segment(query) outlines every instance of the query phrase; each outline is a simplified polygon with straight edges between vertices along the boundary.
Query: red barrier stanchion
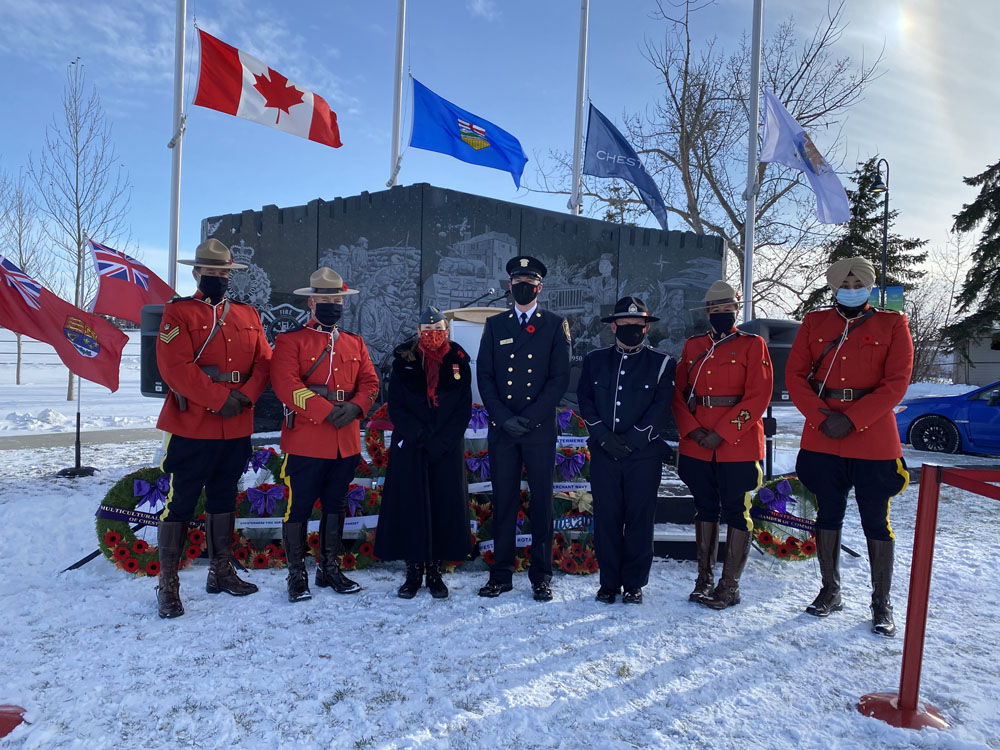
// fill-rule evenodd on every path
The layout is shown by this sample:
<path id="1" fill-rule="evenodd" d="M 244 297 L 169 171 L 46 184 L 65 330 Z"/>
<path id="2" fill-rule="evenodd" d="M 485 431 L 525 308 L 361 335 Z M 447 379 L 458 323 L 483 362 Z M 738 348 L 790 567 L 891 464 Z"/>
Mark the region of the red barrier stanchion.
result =
<path id="1" fill-rule="evenodd" d="M 919 703 L 919 688 L 925 633 L 941 477 L 941 467 L 926 464 L 922 467 L 915 528 L 902 667 L 899 692 L 874 693 L 863 696 L 857 705 L 859 712 L 880 719 L 896 727 L 915 729 L 926 727 L 945 729 L 949 726 L 936 707 Z"/>
<path id="2" fill-rule="evenodd" d="M 0 738 L 7 736 L 17 726 L 23 722 L 23 714 L 26 712 L 24 708 L 18 706 L 6 705 L 0 705 Z"/>

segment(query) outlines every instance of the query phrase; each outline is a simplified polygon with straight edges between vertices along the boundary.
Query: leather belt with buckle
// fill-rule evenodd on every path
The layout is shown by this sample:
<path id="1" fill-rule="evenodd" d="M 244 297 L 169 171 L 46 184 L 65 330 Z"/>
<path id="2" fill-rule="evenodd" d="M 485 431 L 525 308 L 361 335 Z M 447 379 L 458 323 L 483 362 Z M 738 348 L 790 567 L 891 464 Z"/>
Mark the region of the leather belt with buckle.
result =
<path id="1" fill-rule="evenodd" d="M 739 403 L 743 397 L 742 395 L 730 395 L 726 396 L 706 395 L 704 396 L 695 396 L 693 400 L 696 405 L 700 405 L 708 408 L 723 407 L 730 407 Z"/>
<path id="2" fill-rule="evenodd" d="M 334 403 L 351 401 L 357 393 L 353 391 L 346 391 L 342 389 L 337 389 L 331 392 L 328 386 L 322 385 L 308 385 L 308 389 L 320 396 Z"/>
<path id="3" fill-rule="evenodd" d="M 855 401 L 868 394 L 872 393 L 876 389 L 872 388 L 855 388 L 837 389 L 826 387 L 816 381 L 810 381 L 810 384 L 813 389 L 821 398 L 839 400 L 845 402 L 850 402 Z"/>
<path id="4" fill-rule="evenodd" d="M 202 371 L 211 378 L 212 382 L 229 383 L 239 384 L 246 381 L 250 373 L 242 373 L 238 371 L 220 372 L 218 366 L 212 365 L 201 366 Z"/>

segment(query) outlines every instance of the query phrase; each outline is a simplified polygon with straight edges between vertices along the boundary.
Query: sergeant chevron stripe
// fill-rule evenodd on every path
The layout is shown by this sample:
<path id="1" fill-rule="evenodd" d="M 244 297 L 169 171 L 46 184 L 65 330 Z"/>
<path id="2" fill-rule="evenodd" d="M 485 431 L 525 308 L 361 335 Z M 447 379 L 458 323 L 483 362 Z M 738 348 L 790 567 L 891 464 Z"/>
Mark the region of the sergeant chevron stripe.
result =
<path id="1" fill-rule="evenodd" d="M 307 388 L 301 388 L 293 391 L 293 401 L 294 405 L 301 409 L 305 409 L 305 402 L 310 398 L 316 395 L 314 392 Z"/>
<path id="2" fill-rule="evenodd" d="M 180 327 L 176 327 L 171 330 L 161 332 L 159 335 L 160 340 L 165 343 L 169 343 L 178 335 L 180 331 Z"/>

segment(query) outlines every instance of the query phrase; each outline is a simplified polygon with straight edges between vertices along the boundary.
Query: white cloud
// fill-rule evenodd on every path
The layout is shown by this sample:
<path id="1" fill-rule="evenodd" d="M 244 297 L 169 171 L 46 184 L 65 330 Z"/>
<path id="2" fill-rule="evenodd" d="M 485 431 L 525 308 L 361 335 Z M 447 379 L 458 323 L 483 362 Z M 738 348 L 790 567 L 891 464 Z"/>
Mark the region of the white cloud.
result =
<path id="1" fill-rule="evenodd" d="M 496 7 L 495 0 L 467 0 L 466 5 L 467 10 L 474 16 L 482 18 L 488 21 L 495 21 L 499 16 L 499 12 Z"/>

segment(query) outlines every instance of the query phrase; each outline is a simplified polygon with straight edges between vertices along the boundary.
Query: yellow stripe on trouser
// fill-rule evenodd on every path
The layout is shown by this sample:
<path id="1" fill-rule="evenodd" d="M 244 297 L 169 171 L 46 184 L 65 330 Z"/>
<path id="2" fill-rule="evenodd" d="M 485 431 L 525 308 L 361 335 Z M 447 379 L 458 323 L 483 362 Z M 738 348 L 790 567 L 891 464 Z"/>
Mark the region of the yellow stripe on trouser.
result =
<path id="1" fill-rule="evenodd" d="M 896 473 L 905 478 L 902 487 L 893 497 L 905 491 L 909 485 L 910 479 L 909 473 L 903 466 L 901 459 L 896 458 Z M 890 523 L 891 497 L 887 501 L 886 525 L 891 540 L 895 539 L 894 533 Z"/>
<path id="2" fill-rule="evenodd" d="M 286 468 L 289 456 L 290 455 L 286 453 L 279 472 L 279 478 L 285 485 L 288 489 L 288 500 L 285 513 L 283 519 L 283 523 L 287 523 L 290 516 L 290 512 L 292 508 L 292 490 L 290 480 L 286 472 Z"/>
<path id="3" fill-rule="evenodd" d="M 169 513 L 169 509 L 173 498 L 173 476 L 171 472 L 169 476 L 170 488 L 165 499 L 164 507 L 160 516 L 160 521 L 165 521 Z M 167 456 L 167 452 L 169 448 L 169 443 L 172 436 L 170 433 L 166 433 L 166 440 L 164 446 L 164 455 L 161 461 L 160 466 L 161 471 L 164 471 L 164 466 Z"/>
<path id="4" fill-rule="evenodd" d="M 752 502 L 752 492 L 759 490 L 762 486 L 763 482 L 763 475 L 761 463 L 759 461 L 755 461 L 758 479 L 754 489 L 745 493 L 744 502 L 745 507 L 744 512 L 744 518 L 746 522 L 746 530 L 752 532 L 754 527 L 753 522 L 750 515 L 750 511 Z"/>

